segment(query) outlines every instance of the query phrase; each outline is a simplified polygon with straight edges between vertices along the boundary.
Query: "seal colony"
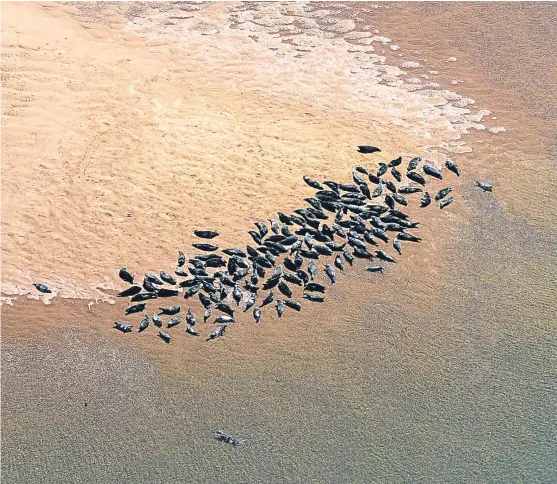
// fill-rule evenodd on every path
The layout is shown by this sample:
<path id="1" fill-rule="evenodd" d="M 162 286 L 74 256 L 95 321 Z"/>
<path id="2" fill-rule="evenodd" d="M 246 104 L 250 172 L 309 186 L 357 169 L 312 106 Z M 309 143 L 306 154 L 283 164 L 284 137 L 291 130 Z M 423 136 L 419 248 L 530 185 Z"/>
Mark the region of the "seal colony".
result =
<path id="1" fill-rule="evenodd" d="M 433 198 L 425 187 L 434 180 L 444 181 L 443 175 L 437 168 L 418 157 L 411 158 L 403 169 L 403 157 L 399 156 L 388 163 L 380 163 L 375 173 L 360 165 L 352 173 L 353 183 L 343 183 L 327 180 L 321 182 L 306 176 L 303 181 L 316 191 L 315 195 L 304 199 L 308 206 L 294 210 L 293 214 L 277 213 L 277 218 L 268 219 L 269 224 L 259 221 L 254 223 L 257 230 L 248 231 L 255 245 L 238 248 L 221 248 L 213 243 L 220 233 L 210 230 L 193 230 L 196 237 L 212 241 L 191 244 L 200 252 L 188 260 L 183 252 L 179 250 L 175 276 L 161 270 L 159 276 L 147 272 L 140 283 L 124 266 L 118 276 L 132 286 L 119 293 L 117 297 L 128 297 L 133 304 L 126 309 L 125 316 L 145 312 L 149 300 L 156 300 L 153 316 L 146 315 L 139 321 L 138 333 L 147 330 L 152 321 L 161 340 L 169 344 L 173 337 L 162 329 L 165 324 L 162 316 L 170 316 L 165 327 L 167 331 L 185 321 L 185 333 L 194 336 L 201 335 L 195 328 L 197 319 L 191 307 L 196 298 L 201 305 L 205 324 L 211 319 L 219 326 L 208 334 L 206 342 L 222 337 L 229 326 L 237 322 L 236 312 L 251 312 L 256 325 L 262 321 L 264 308 L 273 307 L 280 319 L 287 309 L 300 312 L 303 306 L 295 298 L 314 303 L 324 303 L 326 290 L 335 283 L 339 272 L 345 273 L 345 264 L 352 266 L 356 258 L 374 263 L 366 267 L 366 272 L 383 274 L 386 265 L 398 262 L 386 249 L 389 244 L 402 257 L 403 243 L 418 243 L 423 240 L 410 231 L 419 228 L 419 221 L 411 221 L 402 208 L 419 195 L 419 208 L 427 208 L 434 200 L 442 210 L 453 202 L 453 187 L 438 188 Z M 187 311 L 179 304 L 165 307 L 160 300 L 179 296 L 186 300 Z M 461 169 L 448 158 L 444 164 L 452 176 L 460 177 Z M 125 333 L 132 332 L 133 325 L 116 321 L 113 328 Z M 363 145 L 357 148 L 361 154 L 371 154 L 382 151 L 378 147 Z M 474 180 L 475 185 L 484 191 L 492 191 L 491 184 Z M 329 286 L 316 281 L 321 272 Z M 44 285 L 36 284 L 40 291 L 48 290 Z M 323 262 L 321 271 L 317 262 Z M 324 222 L 332 218 L 330 225 Z M 185 317 L 176 315 L 185 312 Z"/>

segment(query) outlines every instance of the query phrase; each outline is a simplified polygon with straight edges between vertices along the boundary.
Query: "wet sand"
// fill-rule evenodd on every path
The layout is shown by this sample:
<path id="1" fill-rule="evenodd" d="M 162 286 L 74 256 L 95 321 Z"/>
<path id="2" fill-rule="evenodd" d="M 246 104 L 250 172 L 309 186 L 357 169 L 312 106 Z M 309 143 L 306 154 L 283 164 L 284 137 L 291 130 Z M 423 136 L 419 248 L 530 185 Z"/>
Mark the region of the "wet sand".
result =
<path id="1" fill-rule="evenodd" d="M 400 263 L 382 277 L 372 277 L 357 267 L 330 290 L 328 305 L 314 305 L 280 320 L 269 314 L 260 326 L 240 324 L 223 340 L 208 346 L 181 333 L 170 347 L 148 334 L 123 336 L 108 329 L 123 310 L 122 302 L 88 307 L 85 300 L 55 298 L 50 305 L 21 298 L 2 308 L 2 469 L 5 482 L 87 482 L 186 481 L 203 482 L 553 482 L 557 474 L 552 457 L 555 451 L 554 386 L 556 299 L 556 218 L 551 196 L 557 187 L 554 175 L 554 83 L 537 81 L 542 74 L 555 72 L 555 54 L 544 40 L 555 24 L 553 5 L 393 4 L 393 8 L 359 14 L 401 48 L 386 56 L 392 66 L 397 53 L 440 73 L 438 82 L 454 89 L 497 117 L 492 126 L 504 126 L 507 132 L 496 134 L 475 130 L 463 140 L 474 152 L 453 157 L 468 171 L 452 211 L 430 211 L 420 216 L 424 243 L 407 249 Z M 204 222 L 218 226 L 231 244 L 237 242 L 254 219 L 294 206 L 305 195 L 299 180 L 303 174 L 349 177 L 351 167 L 360 161 L 351 149 L 374 128 L 353 113 L 310 106 L 316 119 L 310 132 L 305 119 L 282 92 L 273 100 L 288 128 L 276 133 L 272 153 L 282 152 L 280 167 L 253 148 L 246 150 L 252 177 L 246 183 L 234 177 L 234 189 L 218 202 L 230 212 L 206 213 Z M 207 207 L 217 196 L 191 190 L 179 210 L 169 205 L 167 214 L 186 213 L 176 220 L 163 218 L 183 239 L 165 235 L 156 217 L 130 218 L 132 226 L 118 232 L 118 243 L 106 243 L 106 234 L 83 228 L 86 246 L 63 256 L 100 280 L 128 260 L 140 271 L 158 269 L 148 264 L 173 259 L 175 251 L 188 244 L 192 223 L 189 200 Z M 3 282 L 11 269 L 33 267 L 37 277 L 51 275 L 52 259 L 24 252 L 11 237 L 17 217 L 10 218 L 5 195 L 17 178 L 5 170 L 6 150 L 24 143 L 3 126 Z M 208 126 L 246 145 L 256 127 L 277 112 L 276 107 L 233 133 L 213 115 Z M 395 130 L 382 138 L 388 150 L 411 151 L 424 148 L 423 140 Z M 155 208 L 159 196 L 169 203 L 173 188 L 161 195 L 168 174 L 146 166 L 156 187 L 146 207 Z M 212 441 L 211 434 L 218 427 L 247 438 L 246 446 L 232 449 Z M 223 99 L 205 98 L 213 114 L 226 107 L 235 114 L 247 108 L 241 96 Z M 317 133 L 339 160 L 325 164 L 306 142 Z M 492 180 L 497 188 L 492 198 L 466 185 L 472 176 Z M 76 218 L 66 214 L 68 225 L 58 224 L 61 248 L 67 246 L 63 237 L 75 237 Z M 149 248 L 132 260 L 122 244 L 126 237 Z M 175 84 L 188 76 L 182 72 L 162 86 L 174 102 Z M 207 157 L 198 152 L 199 181 L 206 177 Z M 145 49 L 136 48 L 133 57 L 143 75 Z M 145 134 L 155 126 L 139 124 L 150 153 L 156 143 Z M 96 178 L 101 154 L 86 157 Z M 117 173 L 120 154 L 115 152 L 106 173 Z M 143 109 L 162 88 L 147 88 Z M 17 223 L 23 234 L 40 221 Z M 511 49 L 506 41 L 510 35 L 525 49 Z M 215 138 L 191 142 L 197 151 Z M 259 172 L 278 180 L 266 187 Z M 247 188 L 256 183 L 255 200 L 250 200 Z M 91 71 L 99 97 L 104 89 Z M 59 274 L 72 274 L 65 260 Z M 384 111 L 376 125 L 388 126 Z M 288 188 L 276 199 L 276 185 Z M 191 107 L 190 113 L 203 113 L 201 106 Z M 120 80 L 128 89 L 129 73 Z M 185 112 L 173 113 L 177 124 Z M 91 144 L 85 129 L 82 143 Z M 99 225 L 81 218 L 86 227 Z M 102 247 L 102 261 L 93 254 Z M 465 80 L 454 88 L 451 79 Z M 442 62 L 453 55 L 458 62 Z M 261 131 L 278 129 L 267 124 Z M 300 157 L 286 161 L 290 153 Z"/>

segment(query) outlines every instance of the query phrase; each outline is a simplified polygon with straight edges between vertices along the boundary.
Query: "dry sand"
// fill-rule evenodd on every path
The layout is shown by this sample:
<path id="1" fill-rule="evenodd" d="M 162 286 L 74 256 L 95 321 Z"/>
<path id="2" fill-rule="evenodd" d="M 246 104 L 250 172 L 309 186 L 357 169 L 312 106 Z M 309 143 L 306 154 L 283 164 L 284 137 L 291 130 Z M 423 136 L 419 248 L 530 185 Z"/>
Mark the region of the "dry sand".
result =
<path id="1" fill-rule="evenodd" d="M 19 4 L 3 3 L 2 261 L 2 296 L 36 292 L 31 284 L 40 281 L 57 289 L 58 295 L 95 301 L 111 299 L 97 288 L 116 289 L 116 271 L 123 265 L 135 272 L 172 270 L 178 249 L 187 250 L 195 227 L 219 229 L 223 245 L 247 243 L 246 232 L 255 220 L 266 220 L 273 212 L 293 210 L 310 191 L 302 182 L 302 175 L 348 180 L 353 166 L 371 161 L 354 150 L 359 143 L 379 144 L 384 152 L 373 160 L 387 160 L 402 154 L 422 155 L 435 162 L 444 160 L 443 152 L 470 152 L 460 137 L 471 128 L 483 129 L 482 113 L 470 116 L 471 99 L 427 82 L 418 85 L 398 67 L 383 62 L 391 39 L 374 34 L 373 24 L 357 17 L 346 18 L 343 6 L 320 9 L 302 4 L 263 4 L 255 6 L 226 3 L 187 5 L 147 4 Z"/>

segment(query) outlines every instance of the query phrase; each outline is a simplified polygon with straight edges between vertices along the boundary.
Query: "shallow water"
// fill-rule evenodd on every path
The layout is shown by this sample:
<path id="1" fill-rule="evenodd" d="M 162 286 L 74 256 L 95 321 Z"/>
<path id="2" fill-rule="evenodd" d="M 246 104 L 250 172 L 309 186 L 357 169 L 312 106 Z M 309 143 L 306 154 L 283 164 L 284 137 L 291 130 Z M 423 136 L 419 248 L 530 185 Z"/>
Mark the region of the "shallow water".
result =
<path id="1" fill-rule="evenodd" d="M 545 111 L 529 110 L 555 89 L 529 91 L 532 101 L 521 96 L 534 73 L 515 66 L 516 57 L 508 57 L 507 77 L 515 74 L 515 86 L 506 87 L 504 100 L 487 61 L 453 67 L 482 106 L 493 110 L 507 134 L 474 133 L 465 139 L 475 150 L 460 162 L 466 169 L 458 199 L 450 211 L 430 211 L 421 216 L 423 244 L 407 248 L 401 261 L 381 276 L 355 268 L 328 293 L 328 304 L 306 306 L 301 314 L 288 313 L 281 321 L 269 314 L 259 326 L 240 325 L 224 339 L 208 345 L 184 336 L 178 345 L 166 346 L 152 338 L 117 336 L 106 329 L 122 307 L 93 306 L 89 312 L 82 304 L 56 300 L 48 307 L 36 302 L 3 308 L 2 375 L 2 473 L 5 482 L 526 482 L 557 481 L 555 384 L 557 297 L 557 219 L 551 200 L 557 186 L 553 175 L 555 146 L 548 127 L 556 120 Z M 443 5 L 443 13 L 426 4 L 400 7 L 399 17 L 407 22 L 429 22 L 427 39 L 410 29 L 425 52 L 418 56 L 461 57 L 457 49 L 439 54 L 436 46 L 426 47 L 426 40 L 453 42 L 445 22 L 436 25 L 434 13 L 444 19 L 451 7 L 465 25 L 478 25 L 468 5 Z M 248 440 L 236 449 L 212 440 L 213 431 L 220 428 Z M 388 11 L 378 28 L 408 52 L 413 44 L 391 33 Z M 469 186 L 471 176 L 489 179 L 496 186 L 493 196 Z M 493 55 L 498 55 L 496 31 L 503 41 L 508 27 L 504 22 L 491 24 Z M 522 25 L 539 20 L 539 4 L 522 11 Z M 464 43 L 460 48 L 478 61 L 474 44 L 482 45 L 481 32 L 473 45 Z M 512 34 L 519 40 L 544 33 L 518 29 Z M 506 101 L 512 109 L 500 111 Z M 528 116 L 527 127 L 518 123 Z"/>

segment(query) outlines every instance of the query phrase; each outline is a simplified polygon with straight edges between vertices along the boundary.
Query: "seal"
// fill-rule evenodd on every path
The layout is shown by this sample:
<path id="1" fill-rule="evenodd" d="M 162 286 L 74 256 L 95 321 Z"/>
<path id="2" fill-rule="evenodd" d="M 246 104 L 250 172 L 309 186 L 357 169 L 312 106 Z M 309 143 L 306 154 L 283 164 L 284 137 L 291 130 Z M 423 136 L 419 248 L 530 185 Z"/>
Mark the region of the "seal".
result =
<path id="1" fill-rule="evenodd" d="M 322 190 L 323 188 L 323 186 L 316 180 L 307 176 L 304 176 L 303 179 L 306 184 L 312 188 L 316 189 L 317 190 Z"/>
<path id="2" fill-rule="evenodd" d="M 229 434 L 227 434 L 222 431 L 218 430 L 217 432 L 217 436 L 216 438 L 221 441 L 232 445 L 235 446 L 243 443 L 243 440 L 237 438 Z"/>
<path id="3" fill-rule="evenodd" d="M 388 167 L 394 167 L 399 166 L 402 162 L 402 158 L 400 155 L 398 158 L 394 159 L 389 162 Z"/>
<path id="4" fill-rule="evenodd" d="M 420 188 L 418 187 L 404 186 L 403 186 L 398 189 L 398 193 L 405 194 L 411 194 L 420 192 L 424 191 Z"/>
<path id="5" fill-rule="evenodd" d="M 146 305 L 145 303 L 140 303 L 127 308 L 125 311 L 125 315 L 141 312 L 145 309 Z"/>
<path id="6" fill-rule="evenodd" d="M 169 344 L 171 339 L 170 335 L 166 333 L 159 330 L 158 335 L 162 340 L 168 344 Z"/>
<path id="7" fill-rule="evenodd" d="M 196 285 L 189 287 L 188 288 L 185 292 L 184 295 L 184 299 L 189 299 L 187 298 L 191 297 L 197 293 L 201 288 L 201 284 L 196 284 Z"/>
<path id="8" fill-rule="evenodd" d="M 354 259 L 353 255 L 348 251 L 346 250 L 344 251 L 343 252 L 343 256 L 348 263 L 352 266 Z"/>
<path id="9" fill-rule="evenodd" d="M 218 315 L 215 319 L 214 323 L 223 324 L 235 323 L 235 319 L 232 317 L 228 315 Z"/>
<path id="10" fill-rule="evenodd" d="M 138 332 L 142 332 L 143 331 L 149 326 L 150 320 L 149 316 L 147 315 L 143 317 L 143 318 L 140 322 Z"/>
<path id="11" fill-rule="evenodd" d="M 392 181 L 388 180 L 386 182 L 385 180 L 385 185 L 390 192 L 394 194 L 395 193 L 397 193 L 397 189 L 395 185 Z"/>
<path id="12" fill-rule="evenodd" d="M 429 164 L 425 163 L 423 167 L 423 172 L 427 175 L 431 176 L 440 180 L 442 180 L 442 175 L 437 168 Z"/>
<path id="13" fill-rule="evenodd" d="M 386 195 L 385 198 L 385 202 L 387 206 L 391 209 L 394 209 L 395 203 L 393 197 L 390 195 Z"/>
<path id="14" fill-rule="evenodd" d="M 144 279 L 144 280 L 148 281 L 153 284 L 158 285 L 163 285 L 163 282 L 156 276 L 152 274 L 148 273 L 146 273 Z"/>
<path id="15" fill-rule="evenodd" d="M 383 274 L 384 270 L 385 269 L 381 266 L 367 266 L 366 269 L 366 271 L 371 272 L 379 272 Z"/>
<path id="16" fill-rule="evenodd" d="M 219 234 L 220 233 L 214 231 L 200 230 L 194 230 L 194 233 L 197 237 L 207 239 L 212 239 L 218 236 Z"/>
<path id="17" fill-rule="evenodd" d="M 453 202 L 453 198 L 452 197 L 448 197 L 450 198 L 445 199 L 440 202 L 440 209 L 442 209 L 444 208 Z"/>
<path id="18" fill-rule="evenodd" d="M 237 307 L 238 306 L 241 301 L 243 297 L 242 293 L 239 288 L 237 284 L 234 285 L 233 294 L 233 298 L 236 303 Z"/>
<path id="19" fill-rule="evenodd" d="M 122 332 L 123 333 L 127 333 L 132 331 L 132 325 L 118 322 L 117 323 L 115 320 L 113 329 L 116 329 Z"/>
<path id="20" fill-rule="evenodd" d="M 306 291 L 313 292 L 317 292 L 324 293 L 326 289 L 326 287 L 320 284 L 311 282 L 312 283 L 307 284 L 305 288 L 303 289 Z"/>
<path id="21" fill-rule="evenodd" d="M 215 339 L 223 336 L 225 331 L 226 331 L 227 325 L 222 325 L 210 334 L 206 340 L 207 341 Z"/>
<path id="22" fill-rule="evenodd" d="M 163 308 L 164 307 L 159 307 L 160 312 L 157 314 L 162 315 L 160 314 L 169 315 L 173 315 L 179 313 L 181 309 L 180 305 L 174 305 L 174 306 Z"/>
<path id="23" fill-rule="evenodd" d="M 425 178 L 421 175 L 418 173 L 413 171 L 409 171 L 406 175 L 408 179 L 409 179 L 423 186 L 425 186 L 426 182 Z"/>
<path id="24" fill-rule="evenodd" d="M 335 257 L 334 262 L 335 267 L 336 267 L 343 272 L 344 272 L 343 263 L 342 259 L 338 253 Z"/>
<path id="25" fill-rule="evenodd" d="M 390 262 L 392 263 L 396 263 L 396 260 L 389 255 L 384 251 L 380 250 L 379 250 L 375 252 L 375 253 L 377 257 L 378 258 L 384 261 Z"/>
<path id="26" fill-rule="evenodd" d="M 408 205 L 408 201 L 407 200 L 404 196 L 398 193 L 395 193 L 392 195 L 394 200 L 398 203 L 404 206 L 406 206 Z"/>
<path id="27" fill-rule="evenodd" d="M 135 295 L 141 292 L 142 288 L 139 286 L 133 286 L 117 294 L 117 297 L 130 297 Z"/>
<path id="28" fill-rule="evenodd" d="M 158 297 L 156 292 L 149 292 L 147 293 L 140 293 L 133 296 L 130 300 L 132 302 L 136 302 L 145 301 L 151 299 L 155 299 Z"/>
<path id="29" fill-rule="evenodd" d="M 275 234 L 279 234 L 280 229 L 278 223 L 275 219 L 268 219 L 271 225 L 271 229 Z"/>
<path id="30" fill-rule="evenodd" d="M 284 299 L 284 304 L 288 307 L 299 312 L 301 311 L 301 304 L 295 301 L 289 300 L 291 299 L 286 299 L 285 301 Z"/>
<path id="31" fill-rule="evenodd" d="M 194 326 L 196 323 L 196 319 L 194 314 L 191 310 L 191 308 L 188 308 L 186 315 L 186 323 L 190 326 Z"/>
<path id="32" fill-rule="evenodd" d="M 393 177 L 394 178 L 400 183 L 402 180 L 402 174 L 394 167 L 391 168 L 391 173 Z"/>
<path id="33" fill-rule="evenodd" d="M 180 316 L 178 316 L 176 317 L 171 319 L 167 324 L 167 328 L 170 328 L 177 325 L 181 323 L 182 319 Z"/>
<path id="34" fill-rule="evenodd" d="M 257 324 L 260 323 L 261 315 L 261 310 L 260 308 L 256 306 L 253 311 L 253 317 L 255 321 Z"/>
<path id="35" fill-rule="evenodd" d="M 428 192 L 425 192 L 421 199 L 420 207 L 423 208 L 427 207 L 431 202 L 431 198 Z"/>
<path id="36" fill-rule="evenodd" d="M 119 272 L 119 276 L 122 280 L 131 284 L 133 284 L 134 280 L 134 278 L 132 274 L 124 267 L 122 268 L 121 268 Z"/>
<path id="37" fill-rule="evenodd" d="M 278 285 L 278 289 L 281 293 L 290 298 L 292 296 L 292 292 L 290 288 L 285 283 L 281 281 Z"/>
<path id="38" fill-rule="evenodd" d="M 413 157 L 409 162 L 407 167 L 407 171 L 411 171 L 416 169 L 421 160 L 421 158 L 419 157 Z"/>
<path id="39" fill-rule="evenodd" d="M 388 166 L 384 163 L 379 163 L 379 167 L 377 172 L 376 175 L 379 178 L 387 172 L 388 168 Z"/>
<path id="40" fill-rule="evenodd" d="M 474 180 L 475 183 L 477 187 L 486 192 L 492 192 L 493 185 L 492 187 L 492 185 L 482 181 Z"/>
<path id="41" fill-rule="evenodd" d="M 402 246 L 401 248 L 400 240 L 397 238 L 396 237 L 393 241 L 393 246 L 400 256 L 401 254 L 402 256 Z"/>
<path id="42" fill-rule="evenodd" d="M 403 240 L 404 241 L 417 242 L 421 242 L 422 240 L 421 238 L 417 237 L 412 234 L 404 232 L 401 233 L 397 235 L 397 239 Z"/>
<path id="43" fill-rule="evenodd" d="M 273 291 L 270 291 L 270 292 L 263 300 L 261 305 L 262 307 L 267 305 L 274 301 L 274 295 Z"/>
<path id="44" fill-rule="evenodd" d="M 170 284 L 173 286 L 177 285 L 176 284 L 176 279 L 173 278 L 168 272 L 162 271 L 161 272 L 161 279 L 168 284 Z"/>
<path id="45" fill-rule="evenodd" d="M 181 251 L 179 251 L 178 261 L 177 263 L 178 267 L 181 267 L 185 265 L 186 259 L 185 254 Z"/>
<path id="46" fill-rule="evenodd" d="M 284 313 L 285 308 L 285 304 L 283 300 L 279 299 L 276 304 L 276 309 L 278 317 L 281 318 L 283 313 Z"/>
<path id="47" fill-rule="evenodd" d="M 211 317 L 212 313 L 212 308 L 210 307 L 204 311 L 204 322 L 205 324 L 210 317 Z"/>
<path id="48" fill-rule="evenodd" d="M 257 295 L 255 293 L 251 293 L 251 294 L 245 305 L 244 312 L 246 312 L 252 307 L 255 305 L 257 299 Z"/>
<path id="49" fill-rule="evenodd" d="M 383 192 L 383 183 L 384 182 L 380 181 L 379 182 L 373 191 L 373 193 L 371 196 L 371 198 L 376 198 L 382 194 Z"/>
<path id="50" fill-rule="evenodd" d="M 460 170 L 458 166 L 452 160 L 448 158 L 445 162 L 445 167 L 446 165 L 447 169 L 454 173 L 456 176 L 460 176 Z"/>
<path id="51" fill-rule="evenodd" d="M 369 145 L 360 145 L 356 148 L 358 148 L 358 152 L 364 154 L 372 154 L 377 152 L 381 152 L 381 149 L 377 147 Z"/>
<path id="52" fill-rule="evenodd" d="M 202 243 L 200 244 L 192 244 L 193 247 L 200 250 L 210 252 L 215 252 L 219 247 L 215 245 L 211 244 Z"/>
<path id="53" fill-rule="evenodd" d="M 286 272 L 283 274 L 283 278 L 287 281 L 291 283 L 295 284 L 299 286 L 302 286 L 302 281 L 297 275 L 290 273 Z"/>
<path id="54" fill-rule="evenodd" d="M 161 317 L 155 312 L 152 317 L 154 325 L 158 327 L 162 327 L 163 321 Z"/>
<path id="55" fill-rule="evenodd" d="M 452 188 L 451 187 L 447 187 L 438 191 L 438 192 L 435 196 L 435 201 L 438 201 L 444 198 L 451 192 L 452 192 Z"/>
<path id="56" fill-rule="evenodd" d="M 333 285 L 336 281 L 336 273 L 334 269 L 330 264 L 326 264 L 324 270 L 326 274 L 329 278 L 332 284 L 333 282 Z"/>

